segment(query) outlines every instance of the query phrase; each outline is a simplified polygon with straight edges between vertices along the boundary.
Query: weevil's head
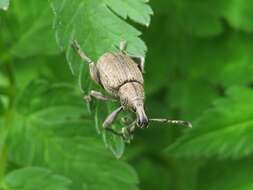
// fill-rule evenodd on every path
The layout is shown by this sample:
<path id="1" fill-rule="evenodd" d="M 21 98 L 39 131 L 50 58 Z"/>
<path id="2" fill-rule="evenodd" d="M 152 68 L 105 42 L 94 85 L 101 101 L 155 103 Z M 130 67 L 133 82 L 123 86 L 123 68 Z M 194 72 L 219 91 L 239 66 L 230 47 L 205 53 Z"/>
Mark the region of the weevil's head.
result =
<path id="1" fill-rule="evenodd" d="M 137 82 L 128 82 L 120 87 L 119 91 L 119 95 L 121 102 L 121 104 L 128 108 L 131 111 L 135 112 L 137 117 L 137 122 L 138 126 L 142 127 L 146 127 L 148 124 L 148 119 L 145 112 L 144 105 L 144 92 L 143 85 Z"/>

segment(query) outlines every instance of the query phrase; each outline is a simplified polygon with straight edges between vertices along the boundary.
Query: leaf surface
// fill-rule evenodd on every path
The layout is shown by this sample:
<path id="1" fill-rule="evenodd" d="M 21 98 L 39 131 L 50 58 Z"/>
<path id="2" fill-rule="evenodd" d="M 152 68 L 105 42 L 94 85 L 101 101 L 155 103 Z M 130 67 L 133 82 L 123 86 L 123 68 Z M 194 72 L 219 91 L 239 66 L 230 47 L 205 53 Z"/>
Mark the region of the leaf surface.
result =
<path id="1" fill-rule="evenodd" d="M 216 102 L 215 106 L 200 117 L 193 125 L 193 129 L 181 137 L 167 149 L 168 153 L 178 156 L 207 157 L 211 157 L 216 156 L 224 158 L 230 157 L 235 158 L 246 156 L 251 154 L 253 150 L 253 146 L 251 144 L 253 133 L 253 93 L 251 89 L 239 87 L 234 87 L 228 91 L 228 98 L 223 98 Z"/>
<path id="2" fill-rule="evenodd" d="M 30 84 L 19 97 L 17 102 L 18 112 L 15 116 L 8 139 L 9 151 L 10 158 L 14 163 L 24 166 L 29 166 L 34 165 L 48 168 L 53 171 L 67 177 L 73 181 L 72 188 L 79 189 L 104 190 L 111 189 L 118 189 L 119 186 L 122 189 L 137 189 L 138 179 L 134 170 L 127 164 L 124 161 L 116 160 L 108 149 L 107 151 L 96 133 L 91 115 L 84 109 L 84 104 L 80 104 L 80 98 L 77 92 L 72 86 L 61 84 L 50 85 L 43 81 L 38 81 Z"/>
<path id="3" fill-rule="evenodd" d="M 59 176 L 61 175 L 56 175 L 51 171 L 47 169 L 43 168 L 35 167 L 25 167 L 27 168 L 18 169 L 8 173 L 4 180 L 4 185 L 3 189 L 14 190 L 30 190 L 34 189 L 41 190 L 69 190 L 69 186 L 71 183 L 71 181 L 65 177 Z"/>

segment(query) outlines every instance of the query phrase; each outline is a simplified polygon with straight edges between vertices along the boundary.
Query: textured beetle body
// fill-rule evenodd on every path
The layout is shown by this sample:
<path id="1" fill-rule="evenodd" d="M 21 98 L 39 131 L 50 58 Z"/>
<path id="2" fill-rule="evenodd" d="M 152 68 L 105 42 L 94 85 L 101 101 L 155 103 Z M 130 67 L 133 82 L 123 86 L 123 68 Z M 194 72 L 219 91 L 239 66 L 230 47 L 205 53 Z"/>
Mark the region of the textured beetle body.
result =
<path id="1" fill-rule="evenodd" d="M 143 127 L 147 126 L 149 121 L 183 125 L 191 128 L 191 124 L 188 122 L 180 120 L 176 120 L 162 119 L 152 118 L 148 119 L 145 113 L 144 108 L 144 82 L 143 78 L 144 68 L 144 57 L 135 56 L 131 56 L 125 51 L 126 47 L 126 43 L 124 42 L 120 43 L 119 48 L 120 52 L 116 53 L 106 53 L 100 57 L 96 64 L 90 59 L 85 54 L 81 49 L 77 41 L 74 41 L 72 45 L 79 55 L 83 61 L 88 62 L 89 64 L 91 78 L 104 88 L 107 92 L 114 97 L 109 97 L 104 95 L 100 92 L 91 90 L 89 94 L 84 97 L 87 101 L 91 101 L 92 98 L 94 98 L 107 101 L 108 100 L 116 99 L 120 101 L 120 107 L 113 111 L 105 120 L 103 124 L 104 128 L 116 134 L 127 138 L 129 133 L 132 134 L 136 126 Z M 132 123 L 126 127 L 122 128 L 122 132 L 120 133 L 109 127 L 113 122 L 121 111 L 127 109 L 136 113 L 137 119 Z"/>
<path id="2" fill-rule="evenodd" d="M 106 53 L 100 58 L 99 59 L 96 65 L 101 85 L 110 93 L 114 94 L 112 95 L 117 95 L 120 88 L 120 87 L 126 83 L 131 82 L 137 82 L 143 85 L 143 77 L 141 72 L 137 65 L 129 56 L 122 53 Z"/>
<path id="3" fill-rule="evenodd" d="M 132 110 L 133 111 L 137 112 L 137 116 L 140 124 L 142 126 L 146 124 L 148 120 L 144 111 L 144 90 L 143 86 L 144 82 L 141 70 L 138 66 L 127 54 L 121 53 L 107 53 L 100 57 L 96 65 L 97 71 L 97 77 L 98 75 L 100 85 L 108 92 L 114 96 L 119 97 L 121 104 L 122 105 Z"/>

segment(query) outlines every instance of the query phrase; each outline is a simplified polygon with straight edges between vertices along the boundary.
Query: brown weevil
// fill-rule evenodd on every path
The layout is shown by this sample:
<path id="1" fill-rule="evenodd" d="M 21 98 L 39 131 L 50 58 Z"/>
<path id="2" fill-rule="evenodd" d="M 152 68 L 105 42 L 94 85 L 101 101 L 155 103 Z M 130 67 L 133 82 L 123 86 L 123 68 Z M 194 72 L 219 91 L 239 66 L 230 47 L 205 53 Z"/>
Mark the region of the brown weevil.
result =
<path id="1" fill-rule="evenodd" d="M 120 102 L 120 106 L 109 115 L 105 120 L 102 127 L 116 134 L 121 136 L 125 139 L 128 139 L 132 135 L 135 128 L 138 127 L 142 128 L 147 127 L 150 121 L 162 122 L 165 123 L 183 125 L 183 126 L 192 127 L 190 122 L 179 120 L 160 119 L 154 118 L 148 118 L 145 112 L 144 105 L 144 81 L 143 77 L 144 69 L 144 57 L 132 56 L 126 52 L 126 41 L 122 41 L 119 45 L 119 53 L 111 53 L 113 52 L 106 53 L 99 58 L 96 64 L 81 50 L 80 46 L 77 41 L 73 41 L 72 45 L 79 55 L 84 62 L 88 62 L 89 64 L 91 78 L 111 95 L 109 96 L 104 95 L 100 92 L 91 90 L 89 94 L 84 97 L 86 101 L 91 101 L 92 97 L 93 98 L 106 101 L 115 100 Z M 118 132 L 111 128 L 110 126 L 116 118 L 119 113 L 124 110 L 129 110 L 136 113 L 136 120 L 126 127 L 123 127 L 121 132 Z"/>

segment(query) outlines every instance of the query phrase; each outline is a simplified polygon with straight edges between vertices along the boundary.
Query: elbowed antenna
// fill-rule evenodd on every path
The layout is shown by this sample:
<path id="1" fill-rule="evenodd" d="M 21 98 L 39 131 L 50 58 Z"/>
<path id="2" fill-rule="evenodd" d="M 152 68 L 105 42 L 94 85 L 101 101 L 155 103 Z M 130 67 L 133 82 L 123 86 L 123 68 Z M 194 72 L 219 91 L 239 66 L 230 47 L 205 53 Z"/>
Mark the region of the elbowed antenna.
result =
<path id="1" fill-rule="evenodd" d="M 192 126 L 191 122 L 180 120 L 172 120 L 160 118 L 152 118 L 148 120 L 151 121 L 166 123 L 171 124 L 182 125 L 186 127 L 192 128 Z"/>

